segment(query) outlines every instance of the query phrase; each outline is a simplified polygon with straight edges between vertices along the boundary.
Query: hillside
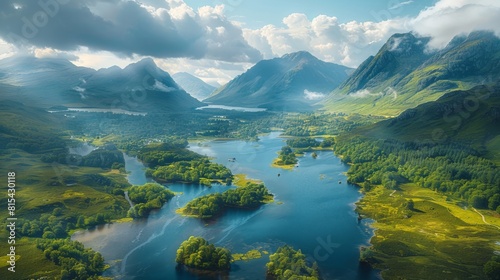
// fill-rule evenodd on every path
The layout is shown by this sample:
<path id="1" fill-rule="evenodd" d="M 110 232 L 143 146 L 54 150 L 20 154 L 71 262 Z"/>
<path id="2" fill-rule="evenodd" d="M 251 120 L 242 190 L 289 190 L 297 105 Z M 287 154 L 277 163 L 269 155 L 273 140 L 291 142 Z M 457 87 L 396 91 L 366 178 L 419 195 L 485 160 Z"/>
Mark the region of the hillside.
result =
<path id="1" fill-rule="evenodd" d="M 261 61 L 244 73 L 238 76 L 227 84 L 219 89 L 204 101 L 210 103 L 223 105 L 266 108 L 270 110 L 297 111 L 310 111 L 314 109 L 314 105 L 346 79 L 352 69 L 339 65 L 321 61 L 307 52 L 302 51 L 285 55 L 279 58 Z"/>
<path id="2" fill-rule="evenodd" d="M 210 96 L 210 94 L 216 90 L 216 88 L 206 83 L 202 80 L 188 73 L 184 72 L 178 72 L 180 73 L 173 74 L 172 77 L 178 85 L 193 97 L 201 101 L 205 99 Z"/>
<path id="3" fill-rule="evenodd" d="M 488 157 L 500 161 L 500 124 L 500 83 L 486 86 L 477 86 L 469 90 L 460 90 L 447 93 L 435 101 L 422 104 L 415 108 L 406 110 L 396 118 L 382 121 L 362 130 L 362 134 L 376 138 L 383 139 L 391 138 L 406 141 L 410 141 L 419 144 L 437 144 L 453 142 L 458 142 L 472 146 L 481 151 L 487 152 Z"/>
<path id="4" fill-rule="evenodd" d="M 425 48 L 429 38 L 419 38 L 410 33 L 393 35 L 375 56 L 370 57 L 358 67 L 351 77 L 331 93 L 324 103 L 326 108 L 331 111 L 342 112 L 357 112 L 367 114 L 371 114 L 395 116 L 407 109 L 429 101 L 434 101 L 447 92 L 457 90 L 468 89 L 476 85 L 487 83 L 496 77 L 500 71 L 500 39 L 490 32 L 474 32 L 466 37 L 455 37 L 444 49 L 436 51 L 430 51 Z"/>
<path id="5" fill-rule="evenodd" d="M 130 65 L 122 69 L 118 67 L 96 70 L 76 66 L 67 60 L 51 58 L 19 57 L 10 57 L 0 61 L 0 83 L 8 89 L 1 98 L 24 102 L 46 108 L 61 105 L 69 107 L 90 107 L 108 109 L 117 108 L 134 111 L 175 111 L 199 107 L 202 103 L 191 97 L 175 83 L 168 73 L 158 68 L 152 59 L 146 59 Z"/>

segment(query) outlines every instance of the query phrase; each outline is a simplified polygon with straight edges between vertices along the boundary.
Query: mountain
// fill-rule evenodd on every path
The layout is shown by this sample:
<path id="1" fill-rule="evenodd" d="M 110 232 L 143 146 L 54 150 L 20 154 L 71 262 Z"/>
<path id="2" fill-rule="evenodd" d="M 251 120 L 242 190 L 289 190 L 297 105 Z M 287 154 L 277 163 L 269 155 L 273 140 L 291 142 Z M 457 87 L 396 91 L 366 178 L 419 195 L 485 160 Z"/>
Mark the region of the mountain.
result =
<path id="1" fill-rule="evenodd" d="M 115 66 L 97 71 L 89 68 L 77 67 L 67 60 L 54 58 L 16 57 L 10 57 L 0 61 L 0 88 L 11 88 L 2 95 L 2 99 L 11 99 L 47 108 L 60 105 L 71 107 L 117 108 L 135 111 L 149 112 L 154 111 L 176 111 L 198 107 L 203 104 L 190 96 L 175 83 L 168 73 L 157 67 L 152 59 L 147 58 L 128 66 L 123 69 Z"/>
<path id="2" fill-rule="evenodd" d="M 173 74 L 172 77 L 177 84 L 179 85 L 188 93 L 193 97 L 201 101 L 207 98 L 210 94 L 216 90 L 216 88 L 206 83 L 202 80 L 188 73 L 184 72 L 178 72 L 180 73 Z"/>
<path id="3" fill-rule="evenodd" d="M 244 73 L 240 75 L 218 90 L 204 101 L 211 103 L 223 105 L 266 108 L 272 110 L 297 111 L 309 111 L 313 109 L 315 104 L 347 78 L 352 69 L 339 65 L 321 61 L 309 53 L 303 51 L 285 55 L 279 58 L 261 61 Z"/>
<path id="4" fill-rule="evenodd" d="M 327 109 L 331 111 L 354 112 L 382 115 L 397 115 L 406 109 L 411 108 L 428 101 L 434 101 L 447 92 L 472 88 L 473 86 L 489 82 L 500 74 L 500 39 L 490 32 L 478 31 L 468 35 L 454 38 L 444 49 L 433 51 L 427 49 L 428 38 L 421 38 L 411 33 L 393 35 L 379 51 L 375 56 L 371 56 L 360 65 L 349 78 L 330 94 L 324 103 Z"/>
<path id="5" fill-rule="evenodd" d="M 363 129 L 362 134 L 376 138 L 383 139 L 393 138 L 405 141 L 411 141 L 422 144 L 449 142 L 459 142 L 472 145 L 488 153 L 491 157 L 500 161 L 500 109 L 500 80 L 495 83 L 487 85 L 480 85 L 468 90 L 457 90 L 445 94 L 435 101 L 427 102 L 411 109 L 406 110 L 397 117 L 379 122 L 367 128 Z"/>

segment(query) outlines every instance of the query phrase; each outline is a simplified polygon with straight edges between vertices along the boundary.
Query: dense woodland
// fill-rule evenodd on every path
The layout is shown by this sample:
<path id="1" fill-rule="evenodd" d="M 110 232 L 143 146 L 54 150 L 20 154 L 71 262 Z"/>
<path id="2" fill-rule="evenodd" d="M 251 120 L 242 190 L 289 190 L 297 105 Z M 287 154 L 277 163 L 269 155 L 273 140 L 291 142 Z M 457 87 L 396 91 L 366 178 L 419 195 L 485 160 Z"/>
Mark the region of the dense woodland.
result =
<path id="1" fill-rule="evenodd" d="M 316 148 L 327 148 L 332 147 L 335 141 L 333 137 L 328 137 L 321 141 L 317 140 L 313 138 L 303 137 L 299 137 L 295 138 L 289 139 L 286 142 L 289 147 L 293 148 L 297 148 L 303 150 L 308 150 Z"/>
<path id="2" fill-rule="evenodd" d="M 231 259 L 231 254 L 229 250 L 221 247 L 216 247 L 200 237 L 191 236 L 188 240 L 184 241 L 177 250 L 176 258 L 176 262 L 181 265 L 184 265 L 188 267 L 202 270 L 223 271 L 228 271 L 231 267 L 230 263 Z"/>
<path id="3" fill-rule="evenodd" d="M 164 187 L 164 186 L 152 183 L 148 183 L 141 186 L 133 186 L 128 189 L 128 193 L 130 200 L 134 203 L 134 207 L 129 210 L 128 213 L 129 216 L 135 218 L 140 218 L 145 217 L 154 209 L 159 209 L 169 200 L 174 197 L 174 193 Z"/>
<path id="4" fill-rule="evenodd" d="M 223 165 L 210 162 L 207 158 L 196 160 L 175 162 L 166 166 L 160 166 L 155 169 L 148 169 L 147 174 L 159 182 L 173 182 L 202 183 L 210 185 L 210 182 L 214 180 L 218 180 L 227 184 L 231 184 L 232 173 L 228 168 Z"/>
<path id="5" fill-rule="evenodd" d="M 54 240 L 48 239 L 39 239 L 37 242 L 37 248 L 42 251 L 46 258 L 62 268 L 60 276 L 60 279 L 67 280 L 77 280 L 98 279 L 98 277 L 104 270 L 104 259 L 101 254 L 90 249 L 85 249 L 83 245 L 79 242 L 66 239 L 58 239 Z"/>
<path id="6" fill-rule="evenodd" d="M 210 186 L 212 181 L 217 181 L 222 183 L 231 184 L 232 174 L 228 168 L 220 164 L 210 162 L 208 158 L 200 155 L 187 149 L 188 142 L 184 139 L 178 138 L 170 138 L 165 142 L 157 143 L 153 143 L 141 148 L 138 154 L 138 158 L 143 161 L 146 165 L 150 167 L 146 172 L 147 176 L 152 178 L 159 182 L 165 183 L 169 182 L 200 183 Z"/>
<path id="7" fill-rule="evenodd" d="M 474 208 L 497 210 L 500 214 L 500 173 L 497 165 L 491 161 L 482 157 L 479 152 L 469 146 L 457 144 L 423 145 L 412 142 L 403 142 L 395 140 L 384 140 L 359 137 L 345 137 L 338 140 L 334 148 L 336 153 L 343 156 L 344 161 L 353 164 L 348 173 L 348 181 L 357 184 L 368 190 L 374 185 L 381 184 L 390 189 L 397 189 L 400 184 L 411 182 L 423 187 L 449 194 L 456 198 L 467 201 Z"/>
<path id="8" fill-rule="evenodd" d="M 294 250 L 291 246 L 286 245 L 281 247 L 273 254 L 269 255 L 269 261 L 266 265 L 267 269 L 267 279 L 286 280 L 292 279 L 303 280 L 320 280 L 317 263 L 313 263 L 312 267 L 308 266 L 305 255 L 299 250 Z"/>
<path id="9" fill-rule="evenodd" d="M 183 209 L 184 214 L 195 216 L 199 218 L 210 218 L 218 215 L 228 208 L 255 208 L 260 206 L 267 200 L 271 199 L 272 197 L 267 188 L 262 184 L 256 184 L 250 183 L 246 186 L 228 190 L 222 193 L 216 193 L 196 198 L 188 203 Z"/>
<path id="10" fill-rule="evenodd" d="M 141 161 L 145 163 L 148 167 L 153 168 L 170 164 L 175 162 L 182 161 L 186 161 L 200 159 L 204 157 L 200 155 L 187 149 L 188 144 L 187 140 L 175 137 L 171 137 L 166 139 L 159 143 L 152 143 L 145 146 L 141 148 L 137 156 Z"/>

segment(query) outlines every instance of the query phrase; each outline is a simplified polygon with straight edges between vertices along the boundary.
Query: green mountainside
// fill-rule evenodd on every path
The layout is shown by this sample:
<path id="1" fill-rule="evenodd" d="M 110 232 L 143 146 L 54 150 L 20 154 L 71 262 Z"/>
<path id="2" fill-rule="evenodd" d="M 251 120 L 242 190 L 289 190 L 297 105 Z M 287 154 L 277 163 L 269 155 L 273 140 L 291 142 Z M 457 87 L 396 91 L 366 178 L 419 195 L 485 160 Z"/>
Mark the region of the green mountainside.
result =
<path id="1" fill-rule="evenodd" d="M 487 152 L 489 157 L 500 161 L 500 109 L 500 83 L 489 85 L 477 86 L 469 90 L 460 90 L 447 93 L 435 101 L 422 104 L 416 107 L 405 111 L 395 118 L 379 122 L 363 130 L 363 135 L 381 139 L 386 139 L 390 138 L 422 144 L 438 144 L 454 142 L 470 145 L 483 152 Z"/>
<path id="2" fill-rule="evenodd" d="M 436 51 L 425 49 L 429 38 L 419 38 L 410 33 L 393 35 L 375 56 L 369 57 L 345 82 L 332 92 L 324 103 L 326 109 L 330 111 L 395 116 L 407 109 L 429 101 L 434 101 L 444 94 L 451 91 L 471 88 L 476 85 L 489 83 L 497 77 L 500 72 L 500 39 L 490 32 L 483 31 L 471 33 L 467 36 L 454 38 L 444 49 Z"/>

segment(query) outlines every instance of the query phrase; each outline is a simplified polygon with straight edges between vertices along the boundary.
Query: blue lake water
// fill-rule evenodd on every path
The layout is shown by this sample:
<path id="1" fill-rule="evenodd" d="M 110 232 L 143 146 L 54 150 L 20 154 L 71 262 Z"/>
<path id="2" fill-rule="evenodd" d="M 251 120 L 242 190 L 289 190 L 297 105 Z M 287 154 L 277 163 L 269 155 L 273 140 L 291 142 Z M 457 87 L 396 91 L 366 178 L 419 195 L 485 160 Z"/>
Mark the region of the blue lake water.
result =
<path id="1" fill-rule="evenodd" d="M 354 204 L 361 196 L 356 187 L 346 183 L 345 173 L 349 168 L 330 152 L 318 152 L 318 159 L 313 159 L 310 154 L 300 158 L 299 166 L 293 170 L 274 169 L 270 165 L 284 143 L 276 132 L 264 137 L 259 142 L 229 141 L 210 142 L 191 146 L 192 150 L 211 157 L 217 162 L 227 165 L 234 174 L 243 173 L 250 177 L 262 180 L 275 196 L 276 203 L 265 205 L 254 211 L 240 210 L 231 210 L 215 221 L 208 222 L 176 215 L 175 210 L 194 198 L 210 193 L 225 191 L 228 187 L 215 185 L 211 188 L 180 184 L 167 185 L 170 190 L 183 193 L 176 196 L 160 210 L 151 214 L 149 218 L 128 223 L 104 225 L 95 230 L 76 233 L 73 238 L 100 252 L 111 265 L 105 276 L 117 276 L 123 279 L 212 279 L 214 277 L 194 275 L 186 271 L 176 269 L 175 256 L 177 247 L 191 235 L 203 237 L 218 246 L 225 246 L 234 253 L 243 253 L 253 249 L 265 250 L 272 253 L 281 245 L 288 244 L 302 251 L 311 262 L 317 261 L 323 279 L 378 279 L 377 272 L 360 267 L 358 263 L 360 245 L 367 245 L 372 233 L 367 220 L 358 223 Z M 265 264 L 269 259 L 265 254 L 261 259 L 233 263 L 228 279 L 265 279 Z M 144 183 L 146 179 L 140 167 L 127 177 L 135 184 Z M 141 163 L 127 163 L 127 168 Z M 228 158 L 234 157 L 237 161 L 229 163 Z"/>

